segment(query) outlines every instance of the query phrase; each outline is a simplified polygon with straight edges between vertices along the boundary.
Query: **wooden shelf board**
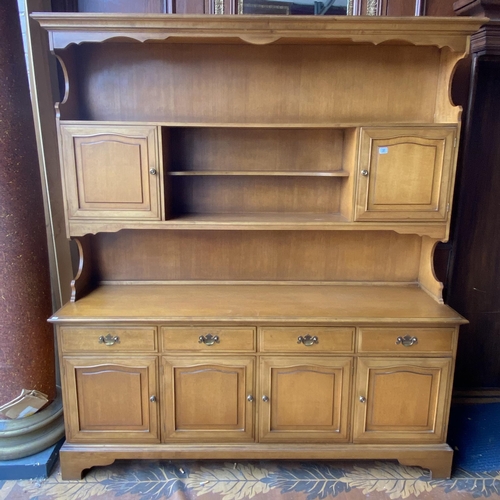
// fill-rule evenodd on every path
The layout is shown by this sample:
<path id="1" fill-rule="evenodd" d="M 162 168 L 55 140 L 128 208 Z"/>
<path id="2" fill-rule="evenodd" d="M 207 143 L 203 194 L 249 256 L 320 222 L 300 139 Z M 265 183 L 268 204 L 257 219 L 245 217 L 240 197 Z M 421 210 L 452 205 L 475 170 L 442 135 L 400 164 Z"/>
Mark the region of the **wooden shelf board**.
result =
<path id="1" fill-rule="evenodd" d="M 240 171 L 234 170 L 230 171 L 198 170 L 196 171 L 171 171 L 166 173 L 172 176 L 261 176 L 284 177 L 349 177 L 349 172 L 344 170 L 328 171 Z"/>
<path id="2" fill-rule="evenodd" d="M 457 324 L 466 322 L 461 316 L 446 305 L 439 304 L 417 286 L 333 285 L 268 285 L 201 284 L 128 285 L 102 285 L 86 296 L 74 303 L 66 304 L 51 318 L 52 322 L 126 322 L 198 322 L 202 323 L 295 324 L 321 323 L 330 324 L 404 324 Z"/>

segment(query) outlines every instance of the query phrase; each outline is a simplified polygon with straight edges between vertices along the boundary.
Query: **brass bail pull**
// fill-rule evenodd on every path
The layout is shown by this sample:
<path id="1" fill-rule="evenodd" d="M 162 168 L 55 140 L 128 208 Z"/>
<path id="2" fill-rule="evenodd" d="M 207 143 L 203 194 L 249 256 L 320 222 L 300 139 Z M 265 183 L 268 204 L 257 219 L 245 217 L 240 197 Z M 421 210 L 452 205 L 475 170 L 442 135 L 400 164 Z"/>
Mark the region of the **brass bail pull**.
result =
<path id="1" fill-rule="evenodd" d="M 105 336 L 100 336 L 98 340 L 100 344 L 104 344 L 107 346 L 111 346 L 115 344 L 115 343 L 119 343 L 119 337 L 117 336 L 113 336 L 109 334 Z"/>
<path id="2" fill-rule="evenodd" d="M 407 336 L 401 337 L 401 336 L 396 339 L 396 345 L 401 344 L 405 347 L 410 347 L 418 343 L 418 339 L 417 337 L 413 337 L 409 335 L 405 335 Z"/>
<path id="3" fill-rule="evenodd" d="M 302 344 L 306 346 L 311 346 L 319 343 L 319 340 L 317 336 L 315 336 L 311 337 L 310 335 L 306 335 L 304 336 L 299 336 L 297 340 L 298 345 L 299 344 L 303 343 Z"/>
<path id="4" fill-rule="evenodd" d="M 216 343 L 220 343 L 220 339 L 217 335 L 213 336 L 212 334 L 208 334 L 204 336 L 202 334 L 199 338 L 199 343 L 202 343 L 208 346 L 212 346 Z"/>

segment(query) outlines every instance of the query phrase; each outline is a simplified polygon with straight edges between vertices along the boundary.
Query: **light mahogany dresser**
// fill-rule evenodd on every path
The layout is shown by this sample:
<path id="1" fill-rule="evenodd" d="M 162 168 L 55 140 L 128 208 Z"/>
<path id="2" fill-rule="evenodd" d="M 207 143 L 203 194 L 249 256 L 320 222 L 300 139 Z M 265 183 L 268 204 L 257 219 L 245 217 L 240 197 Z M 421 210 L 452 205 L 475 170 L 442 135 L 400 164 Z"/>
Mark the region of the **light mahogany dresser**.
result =
<path id="1" fill-rule="evenodd" d="M 450 101 L 451 80 L 457 63 L 467 54 L 469 37 L 485 19 L 227 16 L 35 14 L 35 19 L 48 31 L 50 47 L 59 60 L 65 96 L 56 107 L 68 237 L 75 239 L 81 256 L 71 300 L 49 320 L 57 326 L 67 437 L 61 453 L 63 479 L 78 479 L 85 468 L 112 463 L 117 458 L 318 459 L 398 459 L 402 464 L 427 466 L 437 478 L 450 475 L 452 452 L 446 440 L 458 330 L 466 320 L 444 304 L 432 264 L 435 243 L 448 239 L 461 110 Z"/>

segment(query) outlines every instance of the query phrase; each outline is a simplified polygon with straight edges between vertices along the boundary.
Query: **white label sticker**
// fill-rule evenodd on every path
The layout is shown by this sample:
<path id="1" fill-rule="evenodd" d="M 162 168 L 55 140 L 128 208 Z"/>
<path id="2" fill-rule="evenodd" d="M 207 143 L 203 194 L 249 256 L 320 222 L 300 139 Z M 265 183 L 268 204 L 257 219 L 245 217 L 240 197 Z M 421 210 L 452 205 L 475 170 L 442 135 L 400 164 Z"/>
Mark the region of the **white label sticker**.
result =
<path id="1" fill-rule="evenodd" d="M 387 154 L 388 152 L 388 147 L 379 147 L 379 154 Z"/>

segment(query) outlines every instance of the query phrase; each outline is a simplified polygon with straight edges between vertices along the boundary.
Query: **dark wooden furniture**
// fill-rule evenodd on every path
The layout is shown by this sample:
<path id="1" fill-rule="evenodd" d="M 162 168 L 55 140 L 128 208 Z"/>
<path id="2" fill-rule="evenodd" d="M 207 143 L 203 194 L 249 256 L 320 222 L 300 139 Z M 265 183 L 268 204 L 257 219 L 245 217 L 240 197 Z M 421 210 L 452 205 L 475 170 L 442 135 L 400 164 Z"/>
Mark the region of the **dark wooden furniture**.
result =
<path id="1" fill-rule="evenodd" d="M 68 439 L 61 452 L 62 475 L 67 479 L 79 478 L 83 469 L 122 458 L 389 458 L 430 468 L 436 477 L 450 476 L 452 451 L 445 443 L 459 325 L 466 321 L 444 303 L 431 263 L 435 244 L 448 238 L 461 110 L 449 100 L 450 78 L 468 48 L 468 37 L 483 23 L 483 19 L 391 19 L 327 18 L 52 15 L 34 16 L 48 32 L 51 46 L 61 62 L 66 91 L 57 111 L 68 236 L 78 241 L 81 264 L 73 285 L 73 300 L 52 317 L 58 332 Z"/>

